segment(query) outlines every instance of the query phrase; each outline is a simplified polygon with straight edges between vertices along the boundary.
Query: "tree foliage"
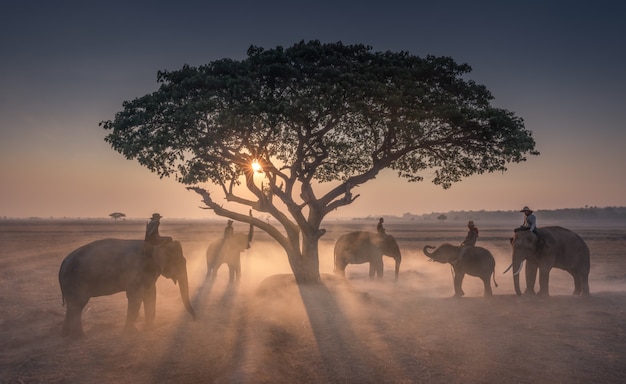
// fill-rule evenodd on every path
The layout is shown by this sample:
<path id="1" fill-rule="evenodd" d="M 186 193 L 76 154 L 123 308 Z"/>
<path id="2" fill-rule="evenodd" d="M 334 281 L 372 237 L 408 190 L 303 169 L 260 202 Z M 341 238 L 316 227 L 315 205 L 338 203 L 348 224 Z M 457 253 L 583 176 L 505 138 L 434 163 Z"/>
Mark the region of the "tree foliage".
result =
<path id="1" fill-rule="evenodd" d="M 434 172 L 433 182 L 445 188 L 473 174 L 506 170 L 506 164 L 524 161 L 527 154 L 537 154 L 531 132 L 525 129 L 522 119 L 512 112 L 491 106 L 492 95 L 485 87 L 465 78 L 472 68 L 447 57 L 420 57 L 404 52 L 376 52 L 366 45 L 323 44 L 318 41 L 301 42 L 287 48 L 266 49 L 252 46 L 244 60 L 221 59 L 199 67 L 184 66 L 177 71 L 160 71 L 157 76 L 160 87 L 158 91 L 122 104 L 124 109 L 111 120 L 102 122 L 101 126 L 110 131 L 105 140 L 117 151 L 164 177 L 172 176 L 202 195 L 205 204 L 217 214 L 253 224 L 269 233 L 285 248 L 297 279 L 301 281 L 317 280 L 317 241 L 324 231 L 319 228 L 323 219 L 331 211 L 354 202 L 353 188 L 372 179 L 383 169 L 390 168 L 409 181 L 421 181 L 425 171 Z M 265 222 L 223 207 L 208 190 L 197 186 L 204 181 L 219 186 L 227 201 L 267 213 L 279 222 L 282 230 Z M 259 186 L 250 165 L 256 159 L 263 168 L 264 182 Z M 316 183 L 332 182 L 332 188 L 319 196 L 314 191 Z M 237 193 L 241 181 L 254 198 Z"/>
<path id="2" fill-rule="evenodd" d="M 126 217 L 125 213 L 115 212 L 108 215 L 115 220 Z"/>

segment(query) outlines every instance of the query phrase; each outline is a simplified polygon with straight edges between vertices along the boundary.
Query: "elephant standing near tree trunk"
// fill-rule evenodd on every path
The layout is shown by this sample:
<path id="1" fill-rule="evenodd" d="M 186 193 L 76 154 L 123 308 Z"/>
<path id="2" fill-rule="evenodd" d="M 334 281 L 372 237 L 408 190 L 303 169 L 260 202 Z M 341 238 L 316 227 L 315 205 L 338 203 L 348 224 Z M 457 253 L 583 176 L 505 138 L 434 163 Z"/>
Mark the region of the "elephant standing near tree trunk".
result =
<path id="1" fill-rule="evenodd" d="M 62 330 L 63 336 L 84 337 L 81 318 L 83 309 L 92 297 L 103 296 L 125 291 L 128 301 L 128 306 L 125 327 L 126 331 L 135 330 L 135 324 L 141 304 L 143 303 L 145 315 L 145 328 L 150 329 L 154 323 L 156 300 L 156 281 L 161 274 L 179 284 L 181 298 L 185 307 L 195 320 L 196 315 L 189 299 L 189 286 L 185 260 L 181 244 L 176 240 L 153 248 L 151 253 L 145 250 L 146 243 L 142 240 L 105 239 L 92 242 L 73 251 L 62 261 L 59 272 L 59 280 L 63 301 L 66 306 L 66 313 Z"/>
<path id="2" fill-rule="evenodd" d="M 490 281 L 493 275 L 494 287 L 498 286 L 495 279 L 495 260 L 492 254 L 485 248 L 474 246 L 455 246 L 445 243 L 432 252 L 428 250 L 436 247 L 427 245 L 422 249 L 426 256 L 439 263 L 450 263 L 453 269 L 454 297 L 461 297 L 465 294 L 462 288 L 462 284 L 465 274 L 478 277 L 483 281 L 484 287 L 484 296 L 489 297 L 493 295 Z"/>
<path id="3" fill-rule="evenodd" d="M 394 237 L 390 235 L 363 231 L 359 231 L 344 234 L 337 240 L 334 250 L 335 272 L 345 277 L 345 269 L 348 264 L 355 264 L 370 263 L 369 276 L 372 280 L 376 275 L 379 279 L 383 277 L 383 255 L 391 257 L 395 260 L 395 280 L 398 280 L 401 257 L 400 249 Z"/>
<path id="4" fill-rule="evenodd" d="M 239 282 L 241 275 L 241 258 L 240 253 L 250 248 L 250 244 L 253 238 L 253 225 L 250 224 L 248 234 L 242 233 L 233 233 L 226 237 L 212 242 L 207 249 L 206 253 L 207 269 L 207 278 L 215 279 L 219 268 L 222 264 L 227 263 L 229 270 L 229 284 L 233 284 Z"/>
<path id="5" fill-rule="evenodd" d="M 549 275 L 552 268 L 558 268 L 566 271 L 574 278 L 574 295 L 590 295 L 588 280 L 590 269 L 590 252 L 585 242 L 579 235 L 568 229 L 558 226 L 538 228 L 538 235 L 529 231 L 517 231 L 510 240 L 512 247 L 512 264 L 504 272 L 513 268 L 514 287 L 517 295 L 521 295 L 519 276 L 523 262 L 526 261 L 525 273 L 526 277 L 526 294 L 535 294 L 534 288 L 538 269 L 539 271 L 539 295 L 549 296 Z"/>

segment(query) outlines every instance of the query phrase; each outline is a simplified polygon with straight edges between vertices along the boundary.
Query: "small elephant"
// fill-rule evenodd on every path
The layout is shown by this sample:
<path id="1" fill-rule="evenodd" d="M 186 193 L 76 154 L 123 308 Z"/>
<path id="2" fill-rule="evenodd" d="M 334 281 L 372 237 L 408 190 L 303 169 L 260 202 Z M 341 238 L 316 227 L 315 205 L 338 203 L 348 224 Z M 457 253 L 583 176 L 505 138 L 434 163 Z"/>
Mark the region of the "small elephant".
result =
<path id="1" fill-rule="evenodd" d="M 510 240 L 512 247 L 512 264 L 505 271 L 513 267 L 514 286 L 517 296 L 522 294 L 519 283 L 519 275 L 523 262 L 527 261 L 525 270 L 526 278 L 526 294 L 535 294 L 534 288 L 538 269 L 539 271 L 539 295 L 549 296 L 549 275 L 552 268 L 558 268 L 566 271 L 574 278 L 574 295 L 590 295 L 588 279 L 590 268 L 590 254 L 589 249 L 584 240 L 579 235 L 568 229 L 558 226 L 538 228 L 538 234 L 528 231 L 517 231 Z"/>
<path id="2" fill-rule="evenodd" d="M 249 248 L 253 237 L 253 224 L 250 225 L 248 234 L 242 233 L 234 233 L 226 238 L 213 241 L 209 246 L 206 252 L 207 270 L 207 278 L 215 279 L 218 270 L 221 265 L 227 263 L 229 270 L 229 284 L 233 284 L 240 281 L 241 275 L 241 268 L 240 253 Z"/>
<path id="3" fill-rule="evenodd" d="M 63 301 L 66 306 L 66 313 L 62 330 L 62 336 L 83 337 L 84 335 L 81 318 L 83 309 L 91 297 L 103 296 L 125 291 L 128 301 L 128 306 L 125 327 L 126 331 L 136 330 L 134 326 L 141 305 L 143 302 L 145 315 L 145 328 L 152 328 L 155 316 L 156 292 L 156 282 L 160 274 L 178 283 L 183 304 L 194 319 L 196 315 L 189 299 L 189 290 L 186 264 L 181 245 L 177 240 L 146 250 L 144 240 L 103 239 L 89 243 L 73 251 L 62 261 L 59 272 L 59 280 Z"/>
<path id="4" fill-rule="evenodd" d="M 389 235 L 363 231 L 359 231 L 344 234 L 337 240 L 334 250 L 335 272 L 345 277 L 345 269 L 348 264 L 360 264 L 370 262 L 369 276 L 372 280 L 376 275 L 379 279 L 383 277 L 383 261 L 382 256 L 385 255 L 395 259 L 395 280 L 398 280 L 399 271 L 401 260 L 401 255 L 399 247 L 394 237 Z"/>
<path id="5" fill-rule="evenodd" d="M 489 297 L 493 295 L 490 280 L 492 276 L 495 287 L 498 287 L 495 278 L 495 260 L 492 254 L 485 248 L 474 246 L 455 246 L 445 243 L 432 252 L 428 250 L 436 247 L 426 245 L 423 249 L 424 254 L 433 260 L 440 263 L 451 263 L 454 273 L 453 278 L 455 297 L 461 297 L 465 294 L 462 288 L 462 284 L 465 274 L 478 277 L 484 282 L 484 296 Z"/>

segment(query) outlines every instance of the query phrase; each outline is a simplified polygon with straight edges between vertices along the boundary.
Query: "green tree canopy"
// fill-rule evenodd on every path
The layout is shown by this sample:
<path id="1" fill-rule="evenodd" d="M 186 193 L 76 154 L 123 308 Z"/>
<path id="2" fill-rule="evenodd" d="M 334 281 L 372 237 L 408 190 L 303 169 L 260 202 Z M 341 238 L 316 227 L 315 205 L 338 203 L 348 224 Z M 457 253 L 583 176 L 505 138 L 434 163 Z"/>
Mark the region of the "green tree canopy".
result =
<path id="1" fill-rule="evenodd" d="M 201 195 L 206 206 L 218 215 L 253 224 L 268 233 L 284 247 L 298 282 L 319 281 L 318 239 L 325 232 L 320 227 L 323 219 L 329 212 L 354 202 L 353 188 L 372 179 L 383 169 L 390 168 L 409 181 L 421 181 L 425 171 L 434 172 L 433 182 L 445 188 L 469 175 L 506 170 L 506 164 L 524 161 L 528 154 L 537 154 L 531 132 L 524 128 L 523 120 L 512 112 L 491 106 L 492 94 L 484 87 L 464 78 L 472 69 L 466 64 L 457 64 L 452 58 L 428 56 L 423 58 L 404 52 L 376 52 L 366 45 L 323 44 L 318 41 L 301 42 L 287 48 L 265 49 L 251 46 L 245 60 L 222 59 L 197 67 L 184 66 L 178 71 L 160 71 L 157 77 L 161 87 L 154 93 L 123 103 L 123 110 L 100 125 L 111 132 L 104 138 L 117 151 L 163 177 L 173 176 Z M 197 185 L 207 182 L 217 185 L 228 202 L 269 214 L 278 221 L 279 227 L 222 206 L 209 191 Z M 261 165 L 264 177 L 262 184 L 255 180 L 251 164 L 255 159 Z M 316 183 L 334 183 L 319 196 L 315 190 Z"/>

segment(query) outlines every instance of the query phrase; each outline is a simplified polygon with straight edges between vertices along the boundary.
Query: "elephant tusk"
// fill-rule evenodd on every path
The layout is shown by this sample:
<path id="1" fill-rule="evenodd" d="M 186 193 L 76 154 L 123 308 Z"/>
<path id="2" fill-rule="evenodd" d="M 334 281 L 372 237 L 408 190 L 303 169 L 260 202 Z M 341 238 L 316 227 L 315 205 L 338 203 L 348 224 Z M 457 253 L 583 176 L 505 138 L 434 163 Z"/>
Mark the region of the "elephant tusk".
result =
<path id="1" fill-rule="evenodd" d="M 502 272 L 504 274 L 510 270 L 512 268 L 513 264 L 512 262 L 508 268 Z"/>
<path id="2" fill-rule="evenodd" d="M 522 263 L 521 261 L 520 266 L 516 272 L 515 271 L 514 276 L 519 274 L 522 268 L 523 264 L 523 261 Z"/>

